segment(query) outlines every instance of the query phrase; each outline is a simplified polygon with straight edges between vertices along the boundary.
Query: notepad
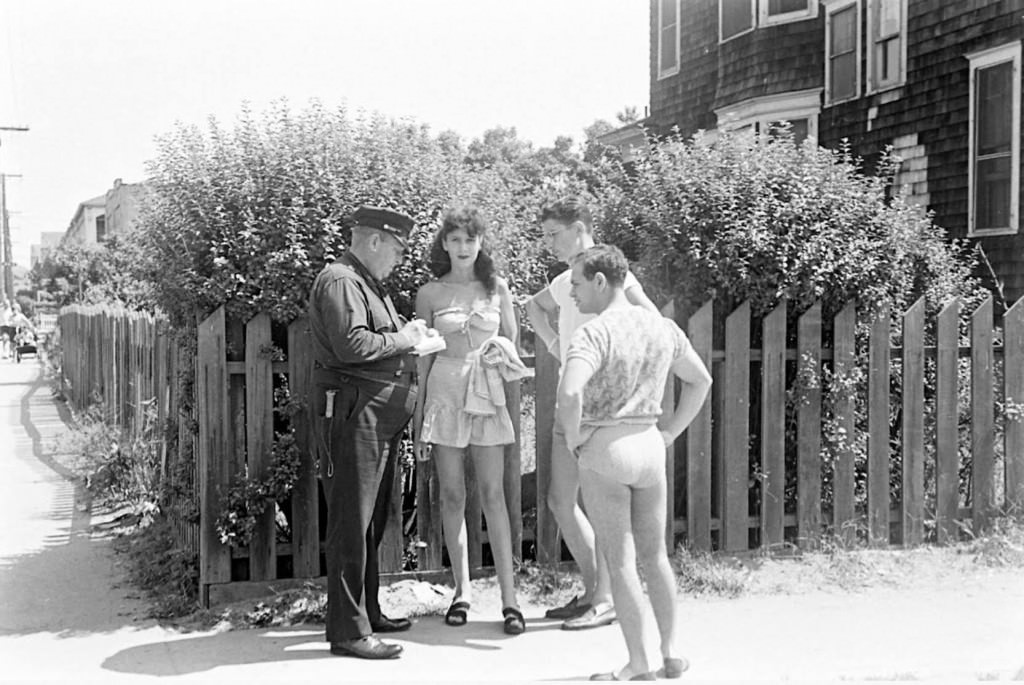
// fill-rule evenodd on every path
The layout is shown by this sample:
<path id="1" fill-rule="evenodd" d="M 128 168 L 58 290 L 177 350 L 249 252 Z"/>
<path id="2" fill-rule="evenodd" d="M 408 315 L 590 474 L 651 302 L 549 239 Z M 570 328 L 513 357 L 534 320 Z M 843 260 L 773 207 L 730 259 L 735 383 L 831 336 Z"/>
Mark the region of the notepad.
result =
<path id="1" fill-rule="evenodd" d="M 425 336 L 419 343 L 414 346 L 413 351 L 418 355 L 423 356 L 433 354 L 446 349 L 445 338 L 438 334 Z"/>

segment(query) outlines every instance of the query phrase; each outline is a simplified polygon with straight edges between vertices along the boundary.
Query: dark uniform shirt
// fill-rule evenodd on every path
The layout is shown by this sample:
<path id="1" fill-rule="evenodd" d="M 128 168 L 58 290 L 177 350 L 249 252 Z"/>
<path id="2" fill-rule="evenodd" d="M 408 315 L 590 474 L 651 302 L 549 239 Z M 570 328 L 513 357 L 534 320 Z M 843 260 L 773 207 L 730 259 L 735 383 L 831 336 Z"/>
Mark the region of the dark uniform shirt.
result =
<path id="1" fill-rule="evenodd" d="M 318 367 L 337 371 L 401 373 L 406 364 L 405 355 L 410 347 L 407 335 L 398 332 L 403 323 L 391 300 L 379 283 L 358 259 L 349 252 L 337 261 L 325 267 L 316 278 L 311 288 L 309 311 L 314 357 Z"/>

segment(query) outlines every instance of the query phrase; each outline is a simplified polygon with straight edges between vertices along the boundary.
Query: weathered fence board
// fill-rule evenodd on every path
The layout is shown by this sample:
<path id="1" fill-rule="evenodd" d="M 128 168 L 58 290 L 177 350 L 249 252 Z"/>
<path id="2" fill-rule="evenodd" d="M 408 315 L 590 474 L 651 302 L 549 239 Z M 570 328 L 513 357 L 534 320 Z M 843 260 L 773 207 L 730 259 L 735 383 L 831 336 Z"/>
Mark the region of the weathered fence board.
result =
<path id="1" fill-rule="evenodd" d="M 797 535 L 801 545 L 813 548 L 817 546 L 821 532 L 821 480 L 822 476 L 821 457 L 821 360 L 821 303 L 815 303 L 798 320 L 797 364 L 800 369 L 798 375 L 801 379 L 801 397 L 797 410 Z"/>
<path id="2" fill-rule="evenodd" d="M 1006 507 L 1008 512 L 1018 515 L 1024 513 L 1024 414 L 1021 406 L 1024 402 L 1024 299 L 1021 299 L 1004 314 L 1004 389 L 1005 403 L 1010 414 L 1007 418 L 1005 430 L 1005 477 Z"/>
<path id="3" fill-rule="evenodd" d="M 273 433 L 273 377 L 270 350 L 272 346 L 270 316 L 265 313 L 257 315 L 247 322 L 245 328 L 245 444 L 246 472 L 250 479 L 265 479 L 272 465 Z M 274 504 L 270 502 L 257 521 L 249 548 L 249 576 L 251 580 L 267 580 L 276 577 L 275 514 Z"/>
<path id="4" fill-rule="evenodd" d="M 959 508 L 959 488 L 958 403 L 959 392 L 958 381 L 959 331 L 960 300 L 954 299 L 944 305 L 937 318 L 936 403 L 936 517 L 937 539 L 939 543 L 955 542 L 958 534 L 956 524 Z"/>
<path id="5" fill-rule="evenodd" d="M 856 340 L 856 309 L 854 303 L 848 303 L 833 320 L 834 344 L 833 367 L 834 376 L 838 379 L 838 391 L 834 403 L 834 418 L 844 440 L 836 455 L 833 472 L 833 513 L 832 524 L 835 533 L 844 544 L 851 545 L 856 541 L 855 482 L 855 457 L 856 449 L 854 444 L 855 414 L 856 399 L 852 383 L 852 376 L 855 368 Z"/>
<path id="6" fill-rule="evenodd" d="M 547 505 L 552 466 L 552 436 L 555 418 L 555 393 L 551 379 L 557 379 L 559 362 L 554 354 L 546 349 L 543 343 L 538 343 L 535 370 L 537 393 L 535 406 L 537 518 L 536 545 L 537 560 L 542 564 L 550 566 L 559 562 L 561 557 L 561 544 L 559 530 L 553 514 Z M 546 392 L 542 392 L 542 384 L 546 378 L 550 389 Z"/>
<path id="7" fill-rule="evenodd" d="M 299 452 L 300 463 L 298 475 L 291 497 L 292 519 L 291 523 L 293 572 L 296 577 L 315 577 L 320 575 L 319 515 L 318 510 L 319 499 L 314 446 L 313 425 L 308 398 L 311 391 L 312 351 L 309 342 L 309 325 L 307 316 L 302 316 L 291 323 L 288 328 L 288 386 L 293 405 L 291 419 L 296 447 Z"/>
<path id="8" fill-rule="evenodd" d="M 722 518 L 721 545 L 726 551 L 748 549 L 749 517 L 747 493 L 749 473 L 750 321 L 750 305 L 747 301 L 726 318 L 725 405 L 726 412 L 723 423 L 724 451 L 722 458 L 720 500 L 719 510 Z"/>
<path id="9" fill-rule="evenodd" d="M 971 315 L 971 443 L 972 465 L 970 493 L 971 499 L 972 530 L 977 533 L 986 527 L 995 505 L 994 474 L 994 406 L 992 333 L 993 313 L 993 302 L 990 295 Z"/>
<path id="10" fill-rule="evenodd" d="M 675 518 L 676 506 L 674 491 L 669 491 L 666 501 L 666 518 L 665 531 L 666 547 L 671 553 L 675 545 Z M 673 415 L 676 405 L 676 376 L 670 371 L 667 378 L 662 401 L 662 419 Z M 666 448 L 665 468 L 666 484 L 674 484 L 676 480 L 676 456 L 681 445 L 674 444 Z M 675 321 L 675 303 L 670 301 L 661 311 L 662 316 Z"/>
<path id="11" fill-rule="evenodd" d="M 870 544 L 885 545 L 889 543 L 889 510 L 890 506 L 889 469 L 890 452 L 889 447 L 890 353 L 889 337 L 890 331 L 890 309 L 886 305 L 871 325 L 869 348 L 868 444 L 868 532 Z"/>
<path id="12" fill-rule="evenodd" d="M 199 452 L 197 456 L 198 465 L 201 525 L 200 530 L 200 586 L 208 588 L 210 584 L 231 581 L 229 548 L 220 541 L 214 524 L 219 513 L 220 499 L 229 481 L 230 476 L 228 460 L 222 456 L 228 454 L 226 430 L 227 423 L 227 388 L 225 310 L 221 307 L 198 325 L 198 346 L 196 366 L 196 412 L 199 424 Z"/>
<path id="13" fill-rule="evenodd" d="M 762 326 L 761 467 L 763 473 L 761 507 L 761 544 L 768 547 L 781 544 L 784 538 L 785 480 L 786 354 L 786 304 L 783 300 L 764 320 Z"/>
<path id="14" fill-rule="evenodd" d="M 924 534 L 924 325 L 925 303 L 922 297 L 903 315 L 902 372 L 902 443 L 901 504 L 903 545 L 918 545 L 923 542 Z"/>
<path id="15" fill-rule="evenodd" d="M 689 545 L 694 549 L 708 551 L 712 550 L 711 527 L 712 444 L 712 408 L 710 396 L 686 432 L 687 446 L 687 534 Z M 713 323 L 713 302 L 709 300 L 688 320 L 687 331 L 691 344 L 708 369 L 712 369 L 713 345 L 712 327 Z M 674 487 L 670 486 L 668 492 L 674 492 Z"/>

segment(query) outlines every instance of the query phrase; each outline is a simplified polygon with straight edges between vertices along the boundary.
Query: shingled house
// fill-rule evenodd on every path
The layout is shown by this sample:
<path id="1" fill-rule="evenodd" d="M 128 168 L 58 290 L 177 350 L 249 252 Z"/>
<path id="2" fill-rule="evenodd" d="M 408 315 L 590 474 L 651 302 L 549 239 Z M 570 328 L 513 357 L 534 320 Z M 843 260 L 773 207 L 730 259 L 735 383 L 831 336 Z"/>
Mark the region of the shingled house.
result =
<path id="1" fill-rule="evenodd" d="M 1024 23 L 1024 0 L 669 0 L 651 0 L 650 115 L 642 124 L 657 134 L 677 128 L 685 135 L 704 130 L 751 128 L 763 131 L 774 122 L 789 121 L 797 138 L 813 137 L 823 146 L 837 148 L 845 138 L 870 172 L 882 149 L 891 145 L 904 162 L 895 184 L 935 214 L 935 221 L 954 237 L 981 241 L 1010 302 L 1024 294 L 1024 238 L 1020 233 L 1021 163 L 1021 42 Z M 618 144 L 628 143 L 630 130 L 620 130 L 612 136 Z"/>

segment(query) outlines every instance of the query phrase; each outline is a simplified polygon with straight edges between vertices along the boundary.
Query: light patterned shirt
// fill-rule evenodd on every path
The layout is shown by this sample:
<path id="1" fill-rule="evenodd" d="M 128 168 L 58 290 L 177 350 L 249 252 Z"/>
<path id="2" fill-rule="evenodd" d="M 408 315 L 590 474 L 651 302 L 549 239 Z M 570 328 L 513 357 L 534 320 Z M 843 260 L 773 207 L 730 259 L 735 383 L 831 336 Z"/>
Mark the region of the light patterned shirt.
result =
<path id="1" fill-rule="evenodd" d="M 594 314 L 584 314 L 579 311 L 571 295 L 571 269 L 567 269 L 553 278 L 548 286 L 548 290 L 559 309 L 558 314 L 558 351 L 559 359 L 562 364 L 559 373 L 563 369 L 565 364 L 570 340 L 574 332 L 584 323 L 594 318 Z M 633 287 L 640 287 L 640 283 L 632 273 L 628 271 L 625 278 L 623 289 L 628 291 Z"/>
<path id="2" fill-rule="evenodd" d="M 673 362 L 686 354 L 690 347 L 690 341 L 674 322 L 642 307 L 632 306 L 608 310 L 582 325 L 572 336 L 566 360 L 579 359 L 587 363 L 594 371 L 583 391 L 582 424 L 594 426 L 628 423 L 655 423 L 662 412 L 661 405 L 667 377 Z"/>

